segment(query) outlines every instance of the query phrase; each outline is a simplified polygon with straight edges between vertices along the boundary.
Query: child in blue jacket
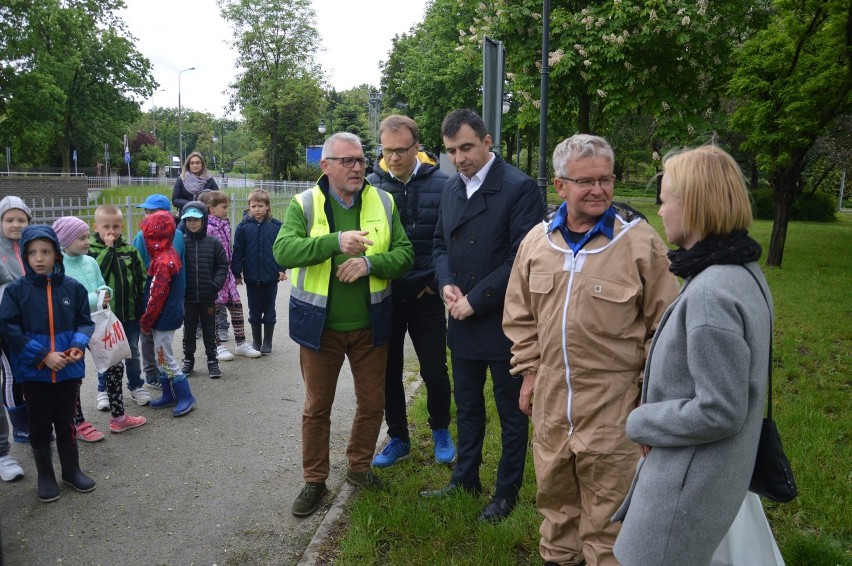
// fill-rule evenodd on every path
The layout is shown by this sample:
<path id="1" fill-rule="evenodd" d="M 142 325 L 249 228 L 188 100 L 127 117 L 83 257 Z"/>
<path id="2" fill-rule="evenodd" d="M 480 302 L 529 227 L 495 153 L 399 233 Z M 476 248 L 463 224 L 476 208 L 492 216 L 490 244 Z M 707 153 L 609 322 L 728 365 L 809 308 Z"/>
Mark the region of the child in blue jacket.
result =
<path id="1" fill-rule="evenodd" d="M 86 289 L 74 279 L 65 276 L 58 238 L 50 227 L 39 225 L 25 227 L 20 242 L 24 258 L 25 276 L 9 284 L 0 303 L 0 334 L 9 348 L 13 373 L 22 384 L 27 402 L 31 443 L 38 473 L 38 496 L 42 502 L 58 500 L 59 493 L 52 462 L 51 441 L 55 433 L 63 481 L 82 493 L 92 491 L 97 484 L 80 470 L 74 423 L 75 402 L 85 371 L 83 353 L 94 330 L 94 325 L 89 314 L 89 303 Z"/>
<path id="2" fill-rule="evenodd" d="M 276 316 L 275 305 L 278 283 L 286 279 L 285 269 L 279 266 L 273 255 L 272 247 L 283 223 L 271 216 L 271 201 L 268 193 L 261 189 L 254 189 L 248 194 L 248 212 L 236 229 L 231 269 L 238 285 L 245 282 L 251 330 L 253 339 L 252 347 L 265 355 L 272 353 L 272 341 Z"/>

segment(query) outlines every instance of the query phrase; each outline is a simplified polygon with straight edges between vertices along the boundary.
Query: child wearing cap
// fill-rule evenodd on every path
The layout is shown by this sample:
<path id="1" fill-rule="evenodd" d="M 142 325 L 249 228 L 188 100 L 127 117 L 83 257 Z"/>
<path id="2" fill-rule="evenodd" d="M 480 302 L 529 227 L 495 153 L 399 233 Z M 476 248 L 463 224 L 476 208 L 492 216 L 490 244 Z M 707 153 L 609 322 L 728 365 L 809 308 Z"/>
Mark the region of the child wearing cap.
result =
<path id="1" fill-rule="evenodd" d="M 152 335 L 141 333 L 140 338 L 140 347 L 142 362 L 142 370 L 145 375 L 146 386 L 159 389 L 160 385 L 160 372 L 154 354 Z M 159 194 L 152 194 L 144 202 L 136 207 L 142 209 L 146 217 L 158 211 L 167 211 L 171 217 L 171 203 L 165 195 Z M 182 282 L 184 277 L 184 270 L 183 266 L 185 246 L 182 232 L 175 230 L 173 238 L 173 247 L 177 254 L 180 261 L 181 267 L 178 277 Z M 137 250 L 143 261 L 146 272 L 150 266 L 150 257 L 146 248 L 143 232 L 140 230 L 135 236 L 133 245 Z"/>
<path id="2" fill-rule="evenodd" d="M 22 386 L 13 377 L 6 345 L 0 339 L 0 388 L 2 388 L 2 403 L 0 403 L 0 478 L 4 481 L 12 481 L 23 476 L 23 470 L 15 459 L 9 455 L 9 428 L 6 420 L 7 406 L 9 419 L 12 423 L 13 437 L 16 442 L 27 442 L 29 429 L 27 413 Z M 0 297 L 8 283 L 23 276 L 24 272 L 24 265 L 19 244 L 23 229 L 28 226 L 32 216 L 30 210 L 21 198 L 14 196 L 8 196 L 0 200 L 0 223 L 3 227 L 0 231 Z"/>
<path id="3" fill-rule="evenodd" d="M 172 413 L 175 417 L 184 416 L 196 406 L 196 400 L 191 392 L 189 382 L 173 354 L 172 343 L 175 330 L 181 326 L 183 319 L 184 280 L 180 276 L 182 264 L 172 244 L 175 230 L 174 218 L 166 211 L 158 210 L 146 216 L 140 225 L 147 251 L 151 259 L 146 282 L 143 314 L 140 320 L 141 334 L 152 336 L 156 358 L 159 363 L 159 380 L 163 392 L 160 399 L 151 401 L 150 406 L 154 408 L 174 406 Z"/>
<path id="4" fill-rule="evenodd" d="M 54 433 L 64 482 L 80 492 L 90 492 L 97 484 L 82 472 L 79 465 L 79 456 L 73 425 L 74 402 L 85 374 L 83 353 L 94 330 L 85 288 L 73 278 L 65 276 L 58 238 L 49 226 L 29 226 L 23 230 L 20 240 L 25 259 L 25 276 L 9 284 L 0 303 L 0 334 L 9 347 L 11 364 L 15 369 L 15 377 L 22 383 L 27 402 L 30 430 L 30 440 L 38 474 L 38 498 L 45 503 L 59 498 L 59 488 L 54 473 L 51 444 Z"/>
<path id="5" fill-rule="evenodd" d="M 63 262 L 66 276 L 74 278 L 85 287 L 88 294 L 90 313 L 98 309 L 99 292 L 103 290 L 107 293 L 103 303 L 105 309 L 110 303 L 112 291 L 106 284 L 96 260 L 87 255 L 90 245 L 90 228 L 84 221 L 76 217 L 68 216 L 57 219 L 53 225 L 63 256 Z M 118 363 L 109 368 L 105 373 L 107 394 L 112 417 L 109 421 L 110 432 L 119 433 L 144 425 L 146 421 L 145 416 L 130 416 L 125 414 L 122 387 L 124 372 L 124 363 Z M 103 439 L 104 435 L 84 418 L 78 391 L 76 413 L 74 419 L 78 437 L 86 442 L 95 442 Z"/>
<path id="6" fill-rule="evenodd" d="M 215 301 L 226 280 L 229 264 L 224 248 L 217 238 L 207 235 L 207 222 L 208 210 L 206 205 L 199 201 L 189 201 L 182 210 L 181 219 L 185 229 L 186 259 L 186 287 L 184 305 L 184 336 L 183 343 L 184 357 L 182 370 L 184 374 L 190 374 L 194 370 L 196 343 L 195 336 L 196 327 L 200 318 L 209 376 L 214 379 L 222 377 L 217 358 L 215 331 L 216 310 Z"/>

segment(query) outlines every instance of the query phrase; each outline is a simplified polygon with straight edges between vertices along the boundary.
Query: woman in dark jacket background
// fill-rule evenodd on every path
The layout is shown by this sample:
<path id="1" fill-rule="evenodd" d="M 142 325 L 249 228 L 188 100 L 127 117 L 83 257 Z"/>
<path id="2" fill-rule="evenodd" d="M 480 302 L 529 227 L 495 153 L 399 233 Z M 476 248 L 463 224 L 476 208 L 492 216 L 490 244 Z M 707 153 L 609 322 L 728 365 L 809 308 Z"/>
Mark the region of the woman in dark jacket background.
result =
<path id="1" fill-rule="evenodd" d="M 198 152 L 192 152 L 187 158 L 183 168 L 183 172 L 177 179 L 173 188 L 172 203 L 178 211 L 182 211 L 186 204 L 191 201 L 198 199 L 198 195 L 203 191 L 219 189 L 217 184 L 206 168 L 206 163 L 202 155 Z"/>

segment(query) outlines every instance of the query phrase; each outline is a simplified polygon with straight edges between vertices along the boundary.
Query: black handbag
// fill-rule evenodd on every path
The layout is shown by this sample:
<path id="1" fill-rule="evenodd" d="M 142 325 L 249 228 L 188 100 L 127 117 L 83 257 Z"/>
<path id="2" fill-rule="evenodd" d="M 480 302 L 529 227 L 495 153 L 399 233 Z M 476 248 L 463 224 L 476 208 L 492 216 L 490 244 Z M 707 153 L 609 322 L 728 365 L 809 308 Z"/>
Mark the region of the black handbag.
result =
<path id="1" fill-rule="evenodd" d="M 770 312 L 770 351 L 769 355 L 767 409 L 766 417 L 763 419 L 754 469 L 749 487 L 749 491 L 763 497 L 779 503 L 788 503 L 797 497 L 798 492 L 790 463 L 783 450 L 780 434 L 772 417 L 772 321 Z M 747 267 L 746 271 L 754 278 L 769 307 L 769 302 L 764 291 L 757 278 Z"/>

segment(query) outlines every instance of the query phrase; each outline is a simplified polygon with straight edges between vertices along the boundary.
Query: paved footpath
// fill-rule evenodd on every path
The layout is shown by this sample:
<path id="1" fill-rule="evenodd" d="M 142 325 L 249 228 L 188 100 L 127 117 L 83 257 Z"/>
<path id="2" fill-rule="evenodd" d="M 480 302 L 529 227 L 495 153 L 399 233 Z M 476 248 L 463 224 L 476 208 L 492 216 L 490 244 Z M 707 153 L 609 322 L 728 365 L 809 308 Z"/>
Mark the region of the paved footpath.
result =
<path id="1" fill-rule="evenodd" d="M 35 467 L 28 444 L 14 444 L 10 453 L 22 463 L 26 475 L 21 481 L 0 484 L 0 519 L 4 566 L 75 565 L 258 565 L 297 564 L 335 498 L 349 494 L 349 489 L 341 489 L 346 470 L 345 447 L 355 406 L 349 365 L 344 364 L 332 416 L 330 492 L 319 512 L 307 519 L 296 519 L 289 510 L 303 484 L 301 466 L 301 419 L 304 391 L 298 364 L 298 347 L 287 335 L 288 282 L 279 286 L 276 329 L 272 354 L 258 359 L 237 358 L 230 362 L 220 362 L 224 377 L 215 381 L 207 377 L 202 342 L 198 341 L 196 372 L 189 378 L 199 406 L 186 417 L 173 418 L 168 410 L 137 406 L 124 391 L 128 414 L 147 416 L 147 424 L 92 444 L 80 443 L 81 468 L 99 483 L 95 491 L 83 495 L 62 484 L 60 500 L 47 504 L 38 502 Z M 109 413 L 96 410 L 96 378 L 89 362 L 82 390 L 83 413 L 100 431 L 108 431 Z M 181 352 L 182 334 L 178 331 L 174 343 L 176 352 Z M 226 346 L 234 349 L 233 336 Z M 53 457 L 58 476 L 58 458 Z"/>

